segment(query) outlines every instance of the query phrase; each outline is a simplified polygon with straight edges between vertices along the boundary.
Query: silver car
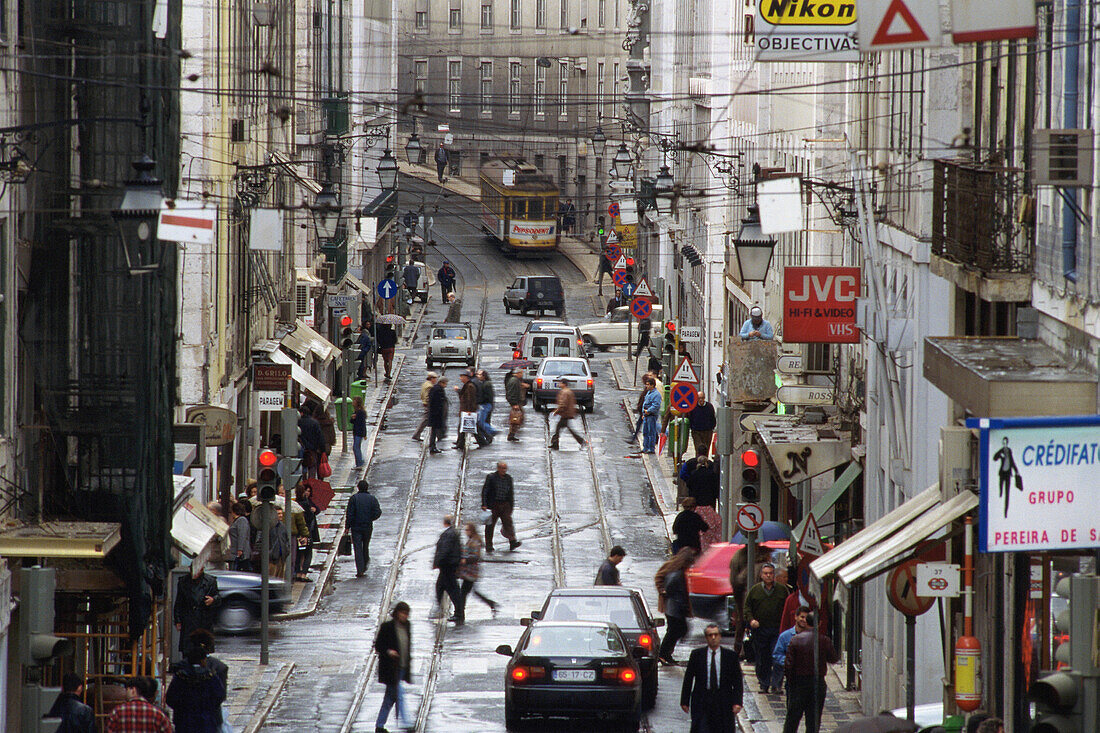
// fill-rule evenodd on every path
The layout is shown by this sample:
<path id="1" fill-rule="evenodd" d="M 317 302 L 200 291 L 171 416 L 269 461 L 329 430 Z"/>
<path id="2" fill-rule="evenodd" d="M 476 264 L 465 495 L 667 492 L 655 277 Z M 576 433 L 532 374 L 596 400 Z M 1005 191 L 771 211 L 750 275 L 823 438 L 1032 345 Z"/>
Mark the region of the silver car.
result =
<path id="1" fill-rule="evenodd" d="M 574 393 L 579 406 L 591 412 L 594 404 L 594 378 L 598 373 L 591 370 L 588 362 L 585 358 L 561 357 L 547 357 L 539 365 L 532 383 L 532 398 L 535 409 L 539 410 L 542 406 L 556 402 L 558 393 L 563 386 L 569 387 Z"/>
<path id="2" fill-rule="evenodd" d="M 471 325 L 467 323 L 432 323 L 430 327 L 426 358 L 426 365 L 430 369 L 437 365 L 444 365 L 450 363 L 461 363 L 472 367 L 476 362 L 476 356 Z"/>

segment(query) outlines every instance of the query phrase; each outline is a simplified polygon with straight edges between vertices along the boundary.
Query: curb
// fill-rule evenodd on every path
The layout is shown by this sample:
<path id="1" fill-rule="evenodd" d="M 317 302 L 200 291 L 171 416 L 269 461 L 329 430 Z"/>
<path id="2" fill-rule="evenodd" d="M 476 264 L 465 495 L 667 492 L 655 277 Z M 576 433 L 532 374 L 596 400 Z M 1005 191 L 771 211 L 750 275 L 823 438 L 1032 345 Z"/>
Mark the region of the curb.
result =
<path id="1" fill-rule="evenodd" d="M 296 666 L 294 662 L 287 662 L 278 674 L 275 681 L 268 690 L 256 713 L 252 717 L 241 733 L 255 733 L 261 729 L 285 686 L 290 675 Z"/>
<path id="2" fill-rule="evenodd" d="M 658 482 L 662 485 L 667 486 L 667 481 L 660 470 L 660 466 L 653 466 L 652 456 L 645 454 L 640 454 L 640 458 L 648 479 L 655 502 L 664 520 L 666 537 L 671 545 L 672 537 L 671 526 L 676 514 L 675 492 L 673 492 L 671 508 L 665 491 L 660 488 Z M 627 399 L 623 398 L 622 404 L 630 421 L 631 429 L 636 423 L 636 417 Z"/>

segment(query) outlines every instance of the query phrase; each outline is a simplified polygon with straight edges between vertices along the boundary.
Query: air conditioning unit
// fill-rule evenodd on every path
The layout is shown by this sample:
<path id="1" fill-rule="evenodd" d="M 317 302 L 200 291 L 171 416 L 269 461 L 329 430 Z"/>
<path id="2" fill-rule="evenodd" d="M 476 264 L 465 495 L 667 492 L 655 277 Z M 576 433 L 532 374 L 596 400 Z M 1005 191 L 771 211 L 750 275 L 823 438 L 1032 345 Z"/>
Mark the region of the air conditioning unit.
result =
<path id="1" fill-rule="evenodd" d="M 278 321 L 286 323 L 293 323 L 298 316 L 297 305 L 296 301 L 286 300 L 282 300 L 278 302 Z"/>
<path id="2" fill-rule="evenodd" d="M 973 485 L 973 439 L 970 429 L 960 426 L 942 426 L 940 430 L 939 449 L 940 476 L 939 476 L 941 499 L 946 502 L 957 495 L 960 490 L 965 490 Z"/>
<path id="3" fill-rule="evenodd" d="M 307 282 L 297 282 L 295 288 L 295 300 L 296 316 L 303 316 L 309 315 L 312 311 L 310 293 L 310 284 Z"/>
<path id="4" fill-rule="evenodd" d="M 1049 185 L 1061 187 L 1091 187 L 1093 183 L 1094 155 L 1094 132 L 1090 129 L 1037 129 L 1035 133 L 1032 164 L 1035 183 L 1039 185 Z"/>
<path id="5" fill-rule="evenodd" d="M 320 271 L 321 279 L 328 285 L 338 285 L 339 279 L 337 275 L 337 268 L 338 266 L 336 262 L 323 262 L 320 267 Z"/>

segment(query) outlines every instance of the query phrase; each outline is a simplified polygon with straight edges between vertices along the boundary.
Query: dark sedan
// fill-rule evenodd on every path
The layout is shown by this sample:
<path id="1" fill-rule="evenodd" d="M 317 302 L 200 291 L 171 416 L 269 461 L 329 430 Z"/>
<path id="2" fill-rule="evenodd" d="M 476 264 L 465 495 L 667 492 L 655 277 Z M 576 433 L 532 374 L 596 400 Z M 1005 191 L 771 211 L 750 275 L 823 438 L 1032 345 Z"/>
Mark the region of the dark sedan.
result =
<path id="1" fill-rule="evenodd" d="M 639 666 L 630 646 L 616 625 L 608 623 L 535 621 L 524 631 L 515 651 L 508 645 L 497 646 L 497 653 L 510 657 L 505 678 L 505 723 L 510 731 L 520 729 L 526 716 L 565 718 L 596 718 L 616 721 L 632 732 L 637 730 L 640 720 L 641 683 Z"/>
<path id="2" fill-rule="evenodd" d="M 219 598 L 218 613 L 214 631 L 229 634 L 238 634 L 251 630 L 259 622 L 261 601 L 261 576 L 256 573 L 224 570 L 207 570 L 206 574 L 217 579 Z M 288 585 L 281 579 L 271 578 L 269 582 L 269 602 L 271 615 L 281 613 L 289 604 L 291 599 Z"/>
<path id="3" fill-rule="evenodd" d="M 589 586 L 591 587 L 555 589 L 549 594 L 542 609 L 531 614 L 533 618 L 548 621 L 593 621 L 610 622 L 617 626 L 631 648 L 644 650 L 644 655 L 637 657 L 642 677 L 642 705 L 646 710 L 655 704 L 658 688 L 658 652 L 660 641 L 656 627 L 663 624 L 665 619 L 652 619 L 640 591 L 620 586 Z"/>

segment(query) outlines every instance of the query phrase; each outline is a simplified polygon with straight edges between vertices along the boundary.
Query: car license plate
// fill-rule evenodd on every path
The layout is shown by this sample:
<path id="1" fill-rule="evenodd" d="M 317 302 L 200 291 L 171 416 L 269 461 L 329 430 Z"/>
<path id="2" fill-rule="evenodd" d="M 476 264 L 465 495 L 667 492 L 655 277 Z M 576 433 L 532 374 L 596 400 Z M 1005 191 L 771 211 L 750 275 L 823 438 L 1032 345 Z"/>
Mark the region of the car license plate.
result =
<path id="1" fill-rule="evenodd" d="M 457 353 L 458 350 L 457 347 L 446 346 L 444 347 L 443 347 L 442 351 L 446 353 Z"/>
<path id="2" fill-rule="evenodd" d="M 595 670 L 555 670 L 553 673 L 554 680 L 558 682 L 590 682 L 595 681 Z"/>

